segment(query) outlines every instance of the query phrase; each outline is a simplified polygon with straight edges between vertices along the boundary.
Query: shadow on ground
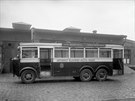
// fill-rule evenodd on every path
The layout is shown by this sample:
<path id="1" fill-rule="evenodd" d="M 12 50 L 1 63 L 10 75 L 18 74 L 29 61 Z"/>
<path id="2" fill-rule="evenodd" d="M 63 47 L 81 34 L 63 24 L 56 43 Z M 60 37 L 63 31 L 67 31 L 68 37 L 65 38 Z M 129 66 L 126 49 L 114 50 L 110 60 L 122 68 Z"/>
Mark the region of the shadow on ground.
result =
<path id="1" fill-rule="evenodd" d="M 85 82 L 78 81 L 80 80 L 70 79 L 54 79 L 56 78 L 50 80 L 40 79 L 37 80 L 33 83 L 31 84 L 37 84 L 40 83 L 38 84 L 45 83 L 83 83 Z M 109 78 L 105 81 L 99 81 L 95 79 L 90 80 L 92 81 L 87 82 L 84 83 L 96 83 L 97 81 L 97 83 L 102 82 L 109 82 L 107 83 L 112 82 L 121 82 L 119 80 L 113 79 L 109 79 Z M 13 83 L 20 84 L 25 84 L 20 81 L 17 82 L 15 82 Z"/>

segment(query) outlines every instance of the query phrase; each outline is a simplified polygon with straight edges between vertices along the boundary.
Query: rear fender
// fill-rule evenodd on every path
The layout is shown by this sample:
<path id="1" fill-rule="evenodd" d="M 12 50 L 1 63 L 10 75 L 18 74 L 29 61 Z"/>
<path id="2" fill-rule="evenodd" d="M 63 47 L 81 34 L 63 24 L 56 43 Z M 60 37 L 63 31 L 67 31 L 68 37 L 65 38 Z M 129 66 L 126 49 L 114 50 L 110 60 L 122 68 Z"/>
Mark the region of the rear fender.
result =
<path id="1" fill-rule="evenodd" d="M 99 69 L 103 68 L 107 70 L 108 74 L 110 69 L 108 69 L 110 68 L 105 65 L 101 65 L 99 66 L 98 66 L 95 72 L 96 73 Z"/>
<path id="2" fill-rule="evenodd" d="M 81 72 L 83 69 L 87 69 L 91 70 L 91 71 L 94 75 L 94 70 L 91 66 L 87 65 L 83 66 L 82 66 L 79 72 Z"/>

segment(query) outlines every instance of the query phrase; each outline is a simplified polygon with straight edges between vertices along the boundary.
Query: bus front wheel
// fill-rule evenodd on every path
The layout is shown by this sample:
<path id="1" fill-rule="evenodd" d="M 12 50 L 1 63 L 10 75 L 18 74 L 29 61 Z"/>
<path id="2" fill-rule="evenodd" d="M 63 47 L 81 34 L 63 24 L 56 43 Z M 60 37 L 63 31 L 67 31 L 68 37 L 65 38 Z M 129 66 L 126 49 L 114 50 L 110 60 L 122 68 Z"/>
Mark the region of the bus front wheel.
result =
<path id="1" fill-rule="evenodd" d="M 90 81 L 92 79 L 93 75 L 91 71 L 92 70 L 87 69 L 83 69 L 80 73 L 80 80 L 86 82 Z"/>
<path id="2" fill-rule="evenodd" d="M 34 71 L 32 70 L 24 70 L 21 74 L 21 79 L 23 83 L 33 83 L 35 80 L 36 76 Z"/>

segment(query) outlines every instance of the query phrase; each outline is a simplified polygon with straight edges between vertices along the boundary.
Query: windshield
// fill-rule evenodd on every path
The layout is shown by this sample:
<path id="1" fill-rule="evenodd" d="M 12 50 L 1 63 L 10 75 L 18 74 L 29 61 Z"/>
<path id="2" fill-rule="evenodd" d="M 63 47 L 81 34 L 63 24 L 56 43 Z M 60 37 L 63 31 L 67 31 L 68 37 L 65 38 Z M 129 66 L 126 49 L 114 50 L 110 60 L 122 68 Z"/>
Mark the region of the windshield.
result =
<path id="1" fill-rule="evenodd" d="M 22 58 L 38 58 L 38 54 L 37 47 L 22 47 Z"/>

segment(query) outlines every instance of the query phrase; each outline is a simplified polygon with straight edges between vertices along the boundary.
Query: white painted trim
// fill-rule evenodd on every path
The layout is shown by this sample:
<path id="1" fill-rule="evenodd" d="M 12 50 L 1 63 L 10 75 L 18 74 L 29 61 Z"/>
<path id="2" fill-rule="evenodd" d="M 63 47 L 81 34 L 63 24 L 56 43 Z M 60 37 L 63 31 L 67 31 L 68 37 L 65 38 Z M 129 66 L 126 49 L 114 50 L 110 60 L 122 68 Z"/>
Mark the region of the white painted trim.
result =
<path id="1" fill-rule="evenodd" d="M 120 45 L 107 44 L 106 43 L 105 48 L 106 48 L 119 49 L 124 49 L 124 46 Z"/>
<path id="2" fill-rule="evenodd" d="M 83 53 L 85 59 L 86 55 L 86 48 L 84 48 L 84 55 Z"/>
<path id="3" fill-rule="evenodd" d="M 40 48 L 38 46 L 38 58 L 40 58 Z"/>
<path id="4" fill-rule="evenodd" d="M 124 59 L 124 49 L 122 50 L 123 56 Z"/>
<path id="5" fill-rule="evenodd" d="M 69 58 L 71 59 L 67 58 L 55 58 L 54 57 L 53 62 L 112 62 L 114 60 L 111 58 Z"/>
<path id="6" fill-rule="evenodd" d="M 40 48 L 54 48 L 54 46 L 37 46 Z"/>
<path id="7" fill-rule="evenodd" d="M 100 56 L 100 49 L 98 47 L 98 59 Z"/>
<path id="8" fill-rule="evenodd" d="M 55 57 L 55 48 L 53 48 L 53 53 L 52 54 L 54 59 Z"/>
<path id="9" fill-rule="evenodd" d="M 113 49 L 111 49 L 111 58 L 113 58 Z"/>
<path id="10" fill-rule="evenodd" d="M 70 52 L 71 47 L 69 47 L 69 58 L 71 58 L 71 50 Z"/>
<path id="11" fill-rule="evenodd" d="M 19 61 L 22 63 L 30 63 L 39 62 L 39 59 L 37 58 L 23 58 Z"/>
<path id="12" fill-rule="evenodd" d="M 43 46 L 52 46 L 59 47 L 57 46 L 61 47 L 62 45 L 62 43 L 20 43 L 20 46 L 26 47 L 30 47 L 34 46 L 32 47 Z"/>

